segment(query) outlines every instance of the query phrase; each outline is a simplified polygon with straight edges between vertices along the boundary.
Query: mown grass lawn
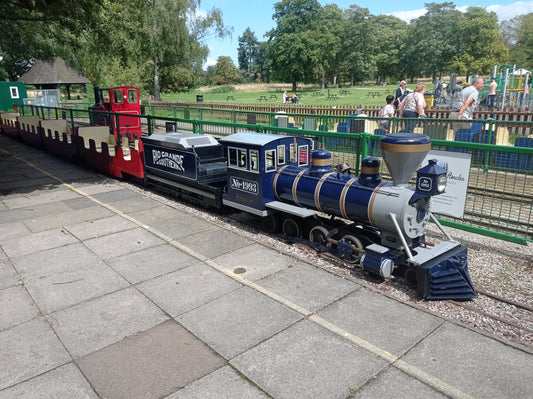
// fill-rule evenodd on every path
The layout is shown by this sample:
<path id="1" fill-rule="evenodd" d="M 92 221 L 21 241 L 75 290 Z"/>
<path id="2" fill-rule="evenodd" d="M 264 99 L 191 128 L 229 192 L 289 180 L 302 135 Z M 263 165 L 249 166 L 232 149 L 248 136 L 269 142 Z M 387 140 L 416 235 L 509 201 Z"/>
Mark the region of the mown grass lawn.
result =
<path id="1" fill-rule="evenodd" d="M 256 86 L 248 84 L 249 85 L 236 85 L 232 91 L 222 93 L 215 89 L 202 89 L 176 93 L 162 93 L 162 100 L 176 102 L 197 102 L 197 95 L 203 96 L 203 102 L 221 102 L 254 104 L 277 103 L 282 103 L 282 95 L 286 85 L 280 85 L 272 84 L 268 85 L 260 84 Z M 323 90 L 319 87 L 305 86 L 297 92 L 299 99 L 299 103 L 307 105 L 327 106 L 352 105 L 384 105 L 386 96 L 390 94 L 394 95 L 397 87 L 392 85 L 387 86 L 370 86 L 347 88 L 332 88 Z M 336 99 L 328 98 L 328 94 L 331 95 L 336 94 Z M 260 101 L 261 96 L 265 96 L 267 100 Z M 413 89 L 415 85 L 408 85 L 409 88 Z M 368 94 L 372 92 L 377 93 L 377 95 Z M 292 93 L 289 89 L 286 93 Z M 233 96 L 233 98 L 228 98 L 228 96 Z"/>

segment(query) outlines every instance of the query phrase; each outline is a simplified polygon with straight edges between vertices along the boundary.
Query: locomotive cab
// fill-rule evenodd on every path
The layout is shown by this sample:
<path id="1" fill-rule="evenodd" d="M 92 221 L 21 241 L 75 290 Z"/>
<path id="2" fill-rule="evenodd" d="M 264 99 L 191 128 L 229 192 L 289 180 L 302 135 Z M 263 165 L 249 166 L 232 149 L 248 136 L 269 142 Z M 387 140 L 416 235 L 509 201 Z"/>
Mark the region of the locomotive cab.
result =
<path id="1" fill-rule="evenodd" d="M 275 177 L 276 171 L 289 165 L 296 165 L 300 167 L 308 167 L 310 163 L 312 146 L 312 140 L 301 137 L 292 137 L 246 132 L 226 136 L 219 141 L 224 147 L 228 164 L 228 171 L 226 192 L 224 196 L 224 204 L 234 208 L 264 217 L 268 215 L 270 209 L 274 208 L 277 203 L 273 189 L 273 181 Z"/>
<path id="2" fill-rule="evenodd" d="M 132 142 L 138 139 L 142 135 L 140 115 L 141 115 L 139 94 L 138 89 L 131 87 L 122 87 L 104 88 L 94 87 L 95 104 L 89 108 L 92 124 L 98 126 L 109 126 L 110 130 L 115 136 L 119 143 L 124 135 Z M 111 115 L 108 113 L 117 113 L 118 115 Z"/>

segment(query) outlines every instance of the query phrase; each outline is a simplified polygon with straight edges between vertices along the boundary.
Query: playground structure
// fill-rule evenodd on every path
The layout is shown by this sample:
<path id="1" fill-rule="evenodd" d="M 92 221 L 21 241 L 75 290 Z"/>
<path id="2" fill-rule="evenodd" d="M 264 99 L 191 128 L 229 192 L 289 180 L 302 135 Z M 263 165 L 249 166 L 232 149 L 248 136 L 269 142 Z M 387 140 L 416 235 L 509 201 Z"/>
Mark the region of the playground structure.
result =
<path id="1" fill-rule="evenodd" d="M 480 98 L 485 98 L 488 94 L 488 86 L 492 78 L 495 78 L 497 84 L 495 108 L 502 110 L 505 107 L 520 107 L 529 105 L 529 93 L 531 81 L 530 76 L 531 72 L 522 68 L 518 69 L 513 65 L 504 64 L 502 65 L 495 65 L 493 71 L 489 77 L 485 82 L 484 90 L 480 94 Z"/>

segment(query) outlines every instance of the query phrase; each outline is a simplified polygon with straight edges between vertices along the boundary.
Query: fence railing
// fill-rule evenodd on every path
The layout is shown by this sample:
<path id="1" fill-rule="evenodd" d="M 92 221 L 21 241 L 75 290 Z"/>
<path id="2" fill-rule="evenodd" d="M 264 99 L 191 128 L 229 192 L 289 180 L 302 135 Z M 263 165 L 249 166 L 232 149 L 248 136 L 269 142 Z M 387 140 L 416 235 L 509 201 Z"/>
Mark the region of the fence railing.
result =
<path id="1" fill-rule="evenodd" d="M 391 118 L 390 132 L 405 131 L 408 122 L 414 122 L 413 131 L 431 136 L 433 149 L 453 153 L 465 153 L 470 155 L 471 160 L 464 215 L 462 219 L 439 215 L 439 221 L 444 224 L 498 238 L 521 243 L 533 240 L 533 135 L 525 135 L 533 129 L 533 122 L 489 119 L 469 121 L 465 126 L 465 120 L 453 120 L 441 118 L 409 119 Z M 333 165 L 345 163 L 351 166 L 353 173 L 358 173 L 361 159 L 369 155 L 380 156 L 378 141 L 385 132 L 382 128 L 384 119 L 370 116 L 343 116 L 269 113 L 265 112 L 254 113 L 255 119 L 249 120 L 249 112 L 219 110 L 207 111 L 203 108 L 187 108 L 173 107 L 171 116 L 161 107 L 154 107 L 154 115 L 149 114 L 140 116 L 144 134 L 163 133 L 169 131 L 185 131 L 222 137 L 237 132 L 247 131 L 311 137 L 317 146 L 331 151 Z M 90 124 L 90 113 L 86 110 L 25 106 L 20 112 L 40 116 L 45 119 L 67 119 L 71 125 Z M 117 124 L 121 117 L 132 118 L 131 114 L 111 114 Z M 385 181 L 389 179 L 388 171 L 382 162 L 382 175 Z M 215 120 L 205 120 L 207 112 Z"/>

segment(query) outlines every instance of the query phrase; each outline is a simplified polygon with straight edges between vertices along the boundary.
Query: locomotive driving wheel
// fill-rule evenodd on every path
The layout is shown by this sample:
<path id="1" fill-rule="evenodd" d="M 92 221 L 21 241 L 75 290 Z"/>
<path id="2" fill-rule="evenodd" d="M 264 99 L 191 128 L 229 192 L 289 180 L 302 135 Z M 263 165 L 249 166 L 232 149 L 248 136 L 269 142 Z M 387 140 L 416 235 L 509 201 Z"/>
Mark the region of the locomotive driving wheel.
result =
<path id="1" fill-rule="evenodd" d="M 344 241 L 344 242 L 349 244 L 352 248 L 352 254 L 348 259 L 344 259 L 349 263 L 354 264 L 359 262 L 361 258 L 361 256 L 364 250 L 363 244 L 361 242 L 358 238 L 352 235 L 344 235 L 340 241 Z"/>
<path id="2" fill-rule="evenodd" d="M 282 231 L 284 235 L 291 237 L 301 237 L 302 233 L 302 229 L 301 225 L 296 219 L 290 218 L 286 218 L 283 222 L 282 227 Z"/>
<path id="3" fill-rule="evenodd" d="M 315 242 L 324 246 L 331 246 L 328 239 L 328 231 L 325 227 L 321 226 L 314 226 L 311 230 L 309 234 L 309 240 L 313 242 Z"/>

